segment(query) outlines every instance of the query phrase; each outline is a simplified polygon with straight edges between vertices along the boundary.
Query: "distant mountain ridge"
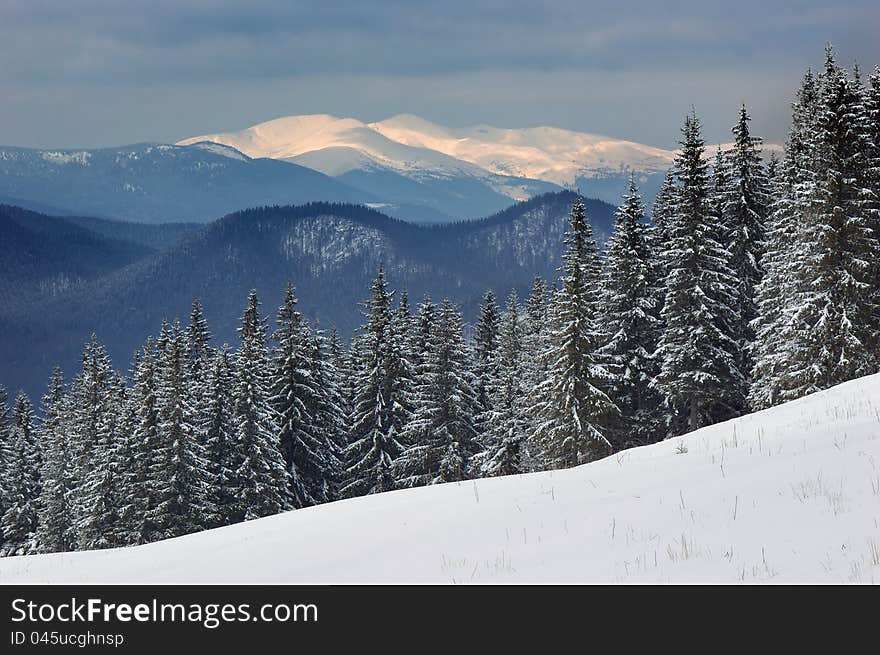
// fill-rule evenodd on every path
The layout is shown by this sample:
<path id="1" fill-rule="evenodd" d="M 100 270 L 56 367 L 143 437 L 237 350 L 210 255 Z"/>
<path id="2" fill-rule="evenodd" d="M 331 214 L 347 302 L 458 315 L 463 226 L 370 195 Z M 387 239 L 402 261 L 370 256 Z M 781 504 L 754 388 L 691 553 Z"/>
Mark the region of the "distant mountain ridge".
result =
<path id="1" fill-rule="evenodd" d="M 184 222 L 205 223 L 229 212 L 266 204 L 298 204 L 319 200 L 332 200 L 340 202 L 374 202 L 372 194 L 354 189 L 337 180 L 296 164 L 268 159 L 253 159 L 231 148 L 216 144 L 181 146 L 158 144 L 137 144 L 115 148 L 68 150 L 43 150 L 0 146 L 0 198 L 40 211 L 95 216 L 147 223 Z"/>
<path id="2" fill-rule="evenodd" d="M 93 331 L 108 347 L 117 367 L 124 370 L 134 349 L 167 318 L 187 319 L 192 298 L 200 296 L 216 342 L 233 341 L 248 291 L 256 288 L 263 303 L 263 314 L 272 320 L 288 278 L 296 284 L 300 310 L 321 328 L 337 327 L 345 338 L 361 323 L 360 302 L 367 297 L 369 284 L 379 262 L 384 262 L 392 286 L 407 289 L 414 304 L 426 293 L 438 300 L 446 295 L 462 306 L 467 320 L 474 320 L 481 295 L 490 287 L 503 297 L 513 288 L 525 295 L 536 273 L 548 279 L 556 279 L 569 208 L 576 194 L 567 191 L 541 195 L 485 219 L 438 226 L 420 226 L 397 220 L 372 209 L 352 204 L 315 203 L 299 206 L 273 206 L 236 212 L 183 236 L 182 240 L 166 249 L 136 258 L 62 294 L 37 293 L 16 305 L 0 307 L 0 329 L 9 337 L 0 341 L 0 383 L 39 393 L 53 364 L 60 363 L 69 374 L 76 367 L 82 344 Z M 600 239 L 610 233 L 614 208 L 599 201 L 587 200 L 587 212 Z M 13 240 L 0 231 L 0 239 Z"/>
<path id="3" fill-rule="evenodd" d="M 207 134 L 182 140 L 180 145 L 208 141 L 233 147 L 251 156 L 272 158 L 295 162 L 344 180 L 352 180 L 352 173 L 392 173 L 412 180 L 468 178 L 481 180 L 488 187 L 512 200 L 522 200 L 550 189 L 534 187 L 541 184 L 572 188 L 578 186 L 583 194 L 615 203 L 621 195 L 630 172 L 635 172 L 652 197 L 661 177 L 672 163 L 675 152 L 625 140 L 553 127 L 501 128 L 485 125 L 457 128 L 445 127 L 409 114 L 398 115 L 379 122 L 364 123 L 355 119 L 318 114 L 278 118 L 238 131 Z"/>

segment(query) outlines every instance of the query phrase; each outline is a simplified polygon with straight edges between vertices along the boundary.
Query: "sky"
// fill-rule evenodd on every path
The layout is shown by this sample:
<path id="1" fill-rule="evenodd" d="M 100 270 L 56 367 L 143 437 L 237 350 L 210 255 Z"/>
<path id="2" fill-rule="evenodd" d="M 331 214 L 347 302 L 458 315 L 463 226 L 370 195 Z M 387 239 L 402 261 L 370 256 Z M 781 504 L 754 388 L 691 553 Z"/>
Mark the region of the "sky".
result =
<path id="1" fill-rule="evenodd" d="M 703 122 L 707 143 L 727 142 L 741 102 L 751 109 L 754 132 L 775 143 L 784 141 L 789 119 L 789 104 L 805 68 L 821 66 L 825 43 L 833 43 L 842 64 L 858 62 L 865 71 L 880 64 L 880 4 L 875 0 L 738 0 L 734 2 L 687 1 L 501 0 L 386 1 L 232 0 L 0 0 L 0 144 L 33 147 L 101 147 L 148 141 L 171 142 L 193 135 L 239 129 L 284 115 L 322 113 L 373 121 L 408 112 L 454 128 L 481 123 L 504 127 L 548 125 L 624 138 L 666 148 L 675 147 L 683 117 L 693 105 Z"/>

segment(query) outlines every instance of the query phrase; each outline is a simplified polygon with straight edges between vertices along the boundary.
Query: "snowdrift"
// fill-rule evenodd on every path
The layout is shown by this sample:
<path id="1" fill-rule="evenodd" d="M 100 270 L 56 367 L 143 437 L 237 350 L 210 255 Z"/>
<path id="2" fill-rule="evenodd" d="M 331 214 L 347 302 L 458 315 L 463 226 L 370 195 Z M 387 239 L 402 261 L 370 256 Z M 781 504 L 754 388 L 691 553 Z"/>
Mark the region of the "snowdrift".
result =
<path id="1" fill-rule="evenodd" d="M 763 582 L 876 583 L 880 578 L 880 374 L 847 383 L 781 406 L 574 469 L 457 483 L 348 500 L 148 545 L 104 551 L 0 559 L 0 583 L 420 583 Z"/>

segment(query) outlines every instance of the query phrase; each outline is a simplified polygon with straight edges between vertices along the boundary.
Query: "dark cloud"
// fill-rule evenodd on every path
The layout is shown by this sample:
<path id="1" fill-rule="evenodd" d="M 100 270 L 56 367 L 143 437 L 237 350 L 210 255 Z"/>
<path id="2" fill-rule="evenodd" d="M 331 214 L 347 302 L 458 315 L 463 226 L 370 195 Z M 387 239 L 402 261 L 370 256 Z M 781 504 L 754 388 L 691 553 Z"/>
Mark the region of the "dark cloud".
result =
<path id="1" fill-rule="evenodd" d="M 200 132 L 238 127 L 288 113 L 326 112 L 372 120 L 407 110 L 441 122 L 520 125 L 550 123 L 668 146 L 674 143 L 679 116 L 693 103 L 704 117 L 709 140 L 724 139 L 737 102 L 748 100 L 757 123 L 771 139 L 784 137 L 788 99 L 804 67 L 819 63 L 824 42 L 835 41 L 842 61 L 880 64 L 880 9 L 875 0 L 840 2 L 799 1 L 714 3 L 698 2 L 523 2 L 516 0 L 421 2 L 294 2 L 278 0 L 225 1 L 5 0 L 0 9 L 0 80 L 5 96 L 0 106 L 0 142 L 24 145 L 89 146 L 139 140 L 168 140 Z"/>

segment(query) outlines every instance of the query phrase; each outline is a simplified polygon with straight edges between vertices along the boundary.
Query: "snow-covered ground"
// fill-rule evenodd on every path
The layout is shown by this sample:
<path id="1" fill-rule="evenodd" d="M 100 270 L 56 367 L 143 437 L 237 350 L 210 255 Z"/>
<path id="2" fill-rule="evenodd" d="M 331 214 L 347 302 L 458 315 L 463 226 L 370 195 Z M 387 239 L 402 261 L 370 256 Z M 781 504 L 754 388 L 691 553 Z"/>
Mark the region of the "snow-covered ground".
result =
<path id="1" fill-rule="evenodd" d="M 880 375 L 874 375 L 772 409 L 569 470 L 456 483 L 348 500 L 145 546 L 107 551 L 0 559 L 0 583 L 82 582 L 131 583 L 347 583 L 662 582 L 841 582 L 874 583 L 880 581 Z"/>

